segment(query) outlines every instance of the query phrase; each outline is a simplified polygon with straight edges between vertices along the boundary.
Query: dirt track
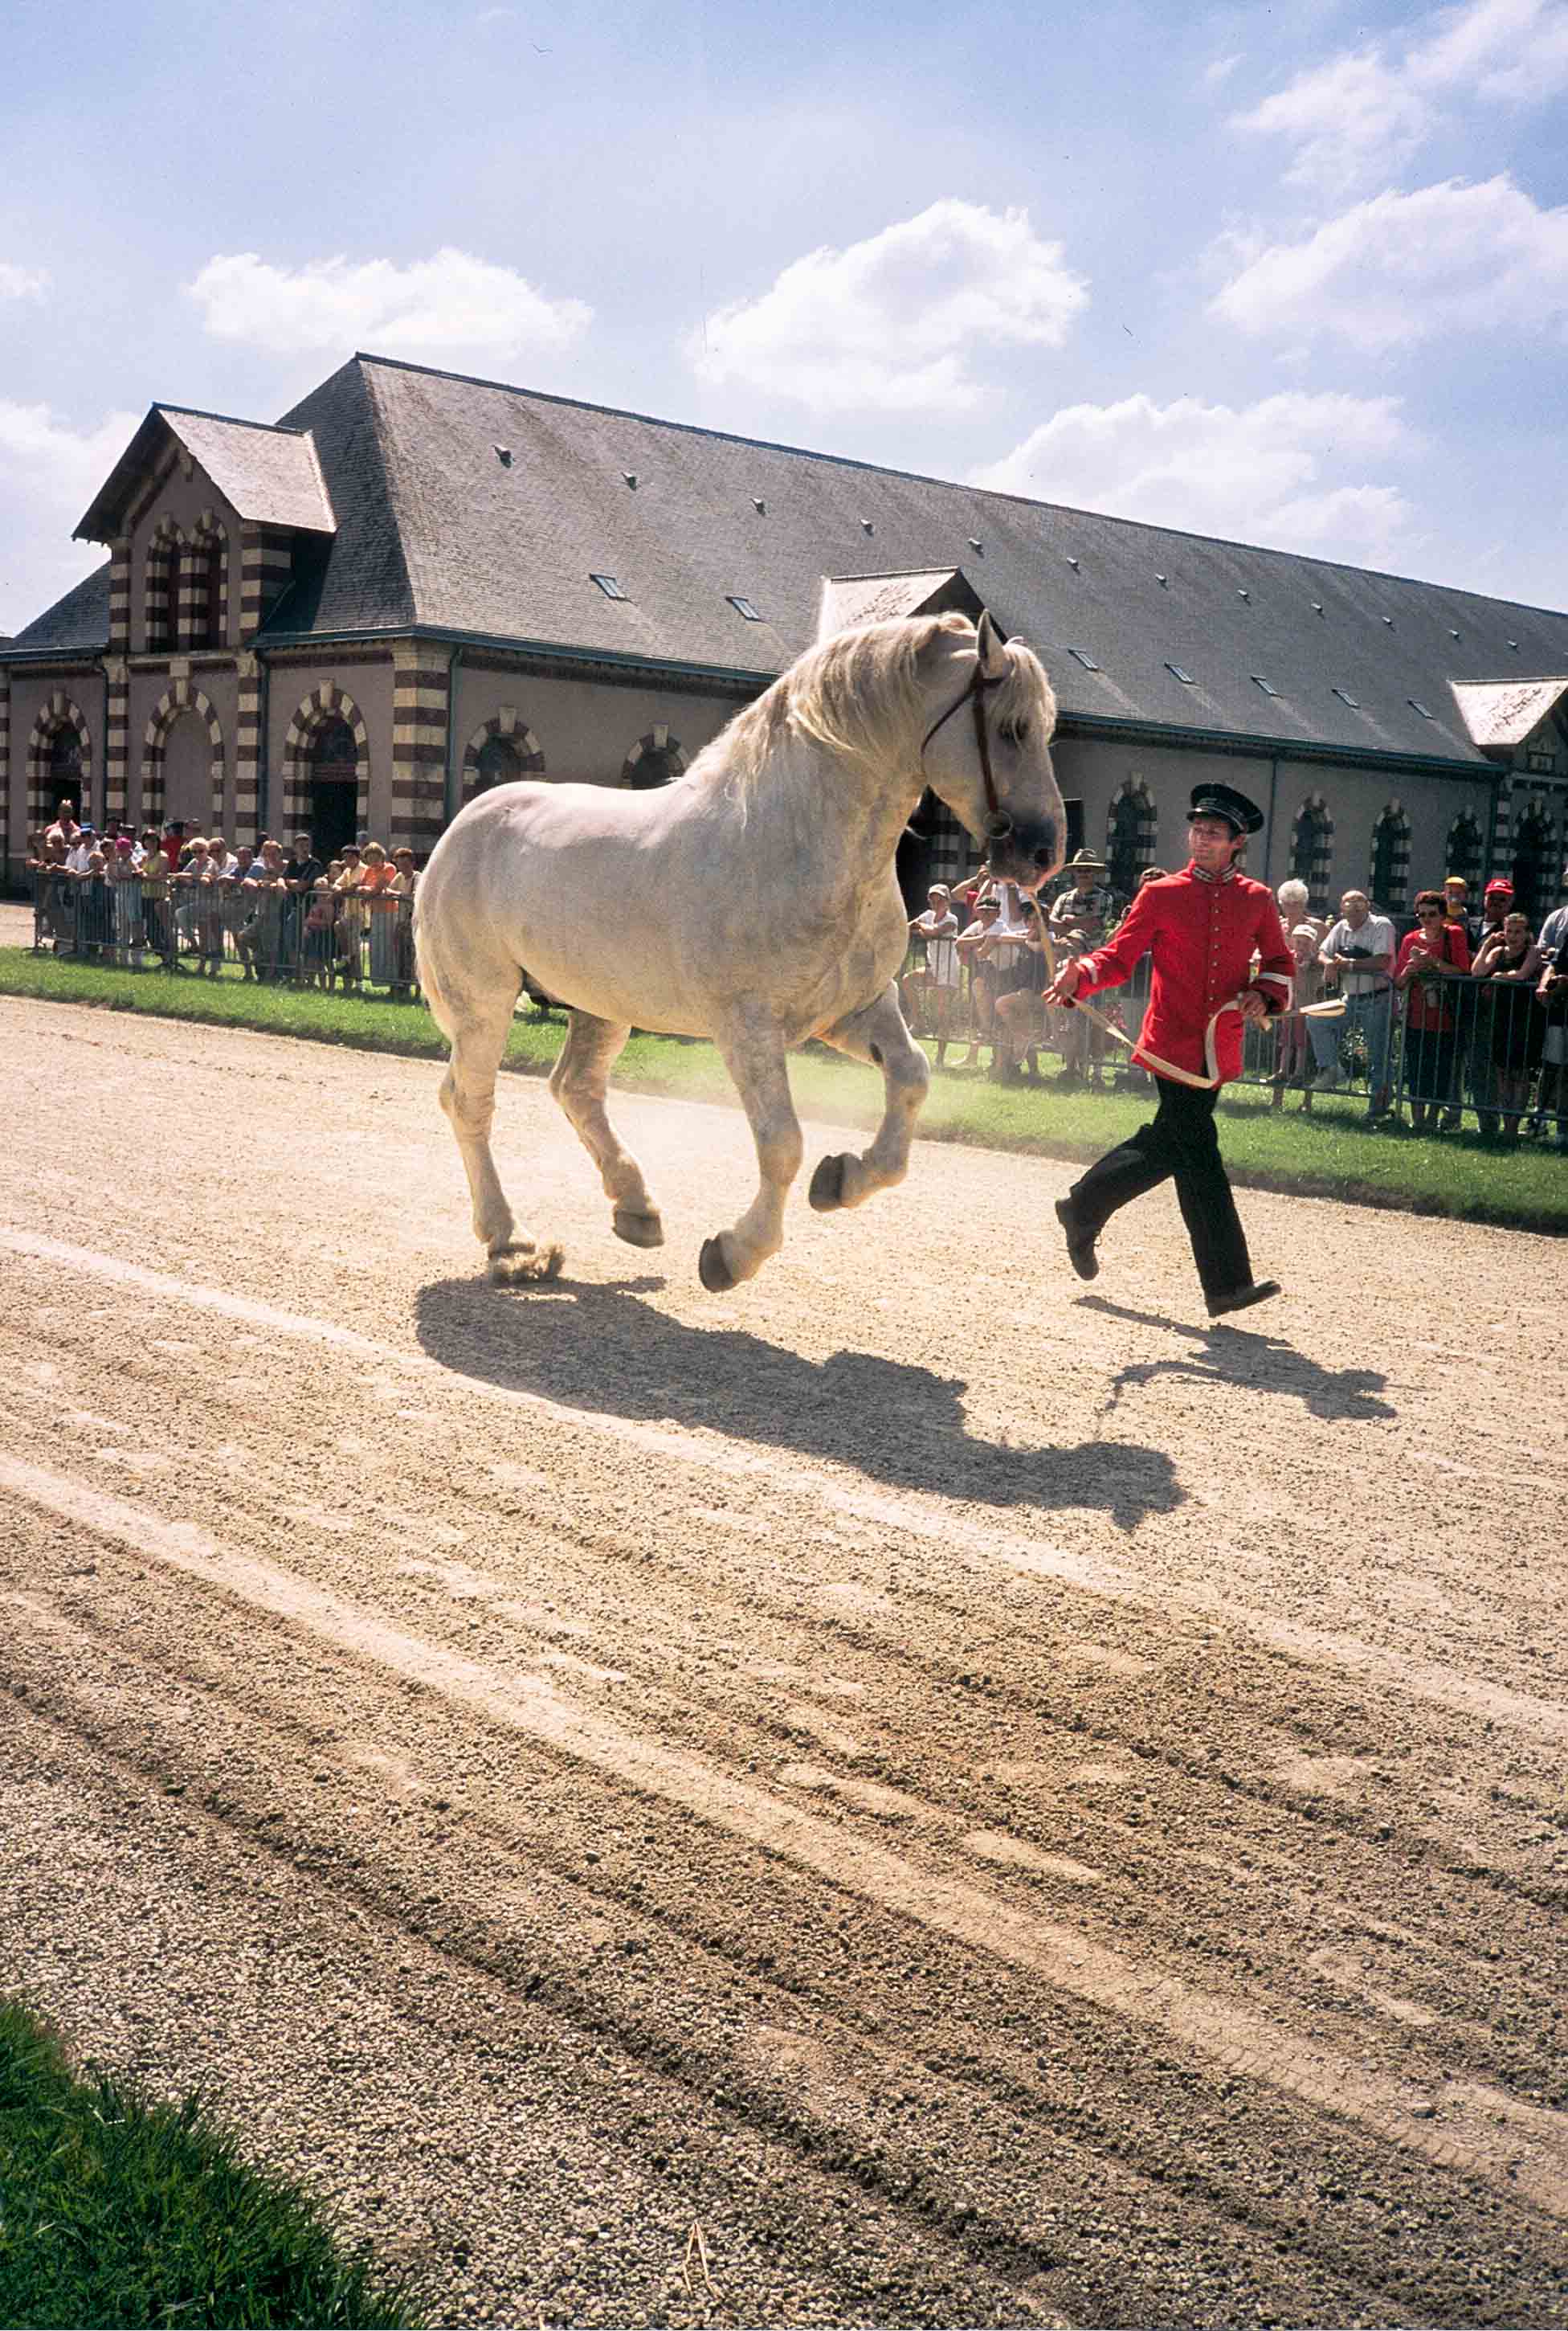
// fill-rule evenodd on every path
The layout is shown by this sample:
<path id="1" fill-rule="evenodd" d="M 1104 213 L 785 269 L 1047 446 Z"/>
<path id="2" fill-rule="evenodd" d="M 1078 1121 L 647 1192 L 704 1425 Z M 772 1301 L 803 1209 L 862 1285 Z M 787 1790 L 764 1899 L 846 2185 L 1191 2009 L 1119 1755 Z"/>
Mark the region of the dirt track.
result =
<path id="1" fill-rule="evenodd" d="M 431 1066 L 2 1001 L 6 1115 L 0 1176 L 0 1963 L 84 2050 L 171 2088 L 205 2082 L 259 2145 L 414 2273 L 440 2320 L 616 2323 L 1559 2323 L 1568 2320 L 1568 1834 L 1562 1246 L 1542 1239 L 1249 1194 L 1254 1254 L 1290 1291 L 1246 1329 L 1202 1327 L 1176 1213 L 1163 1194 L 1123 1219 L 1093 1291 L 1070 1279 L 1050 1212 L 1069 1168 L 932 1147 L 900 1193 L 827 1223 L 794 1204 L 786 1251 L 750 1289 L 716 1300 L 696 1284 L 696 1249 L 750 1190 L 744 1122 L 719 1109 L 622 1099 L 671 1241 L 651 1256 L 616 1244 L 592 1171 L 537 1083 L 505 1083 L 498 1153 L 520 1214 L 567 1242 L 566 1280 L 531 1295 L 486 1286 Z"/>

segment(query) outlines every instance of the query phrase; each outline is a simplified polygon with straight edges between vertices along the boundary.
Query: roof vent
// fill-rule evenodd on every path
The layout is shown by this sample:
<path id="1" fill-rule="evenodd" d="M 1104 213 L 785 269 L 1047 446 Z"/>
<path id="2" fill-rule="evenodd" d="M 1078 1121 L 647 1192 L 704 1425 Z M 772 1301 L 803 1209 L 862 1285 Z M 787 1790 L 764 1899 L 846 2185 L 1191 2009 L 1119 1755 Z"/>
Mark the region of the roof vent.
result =
<path id="1" fill-rule="evenodd" d="M 1165 667 L 1182 684 L 1192 686 L 1197 685 L 1193 676 L 1174 662 L 1166 661 Z"/>
<path id="2" fill-rule="evenodd" d="M 1079 571 L 1079 560 L 1078 557 L 1069 555 L 1066 558 L 1066 562 L 1072 570 Z"/>
<path id="3" fill-rule="evenodd" d="M 752 506 L 758 514 L 765 514 L 766 509 L 765 499 L 755 495 L 752 499 Z"/>
<path id="4" fill-rule="evenodd" d="M 1407 699 L 1410 704 L 1418 713 L 1421 717 L 1429 721 L 1434 720 L 1436 716 L 1418 699 L 1412 697 Z"/>
<path id="5" fill-rule="evenodd" d="M 635 490 L 639 481 L 637 473 L 624 470 L 622 473 L 624 480 L 629 489 Z"/>
<path id="6" fill-rule="evenodd" d="M 1102 668 L 1088 652 L 1076 647 L 1069 647 L 1068 652 L 1080 663 L 1087 671 L 1098 671 Z"/>
<path id="7" fill-rule="evenodd" d="M 1381 618 L 1383 623 L 1386 627 L 1393 628 L 1394 620 L 1391 615 L 1385 614 Z"/>
<path id="8" fill-rule="evenodd" d="M 983 542 L 981 538 L 971 537 L 967 538 L 969 547 L 977 553 L 981 553 L 983 549 Z"/>
<path id="9" fill-rule="evenodd" d="M 1331 690 L 1340 700 L 1352 709 L 1360 709 L 1359 700 L 1345 690 L 1335 685 Z"/>
<path id="10" fill-rule="evenodd" d="M 512 449 L 497 443 L 493 449 L 499 461 L 503 468 L 511 468 L 513 458 Z"/>
<path id="11" fill-rule="evenodd" d="M 1158 585 L 1163 588 L 1168 588 L 1168 579 L 1166 575 L 1163 573 L 1156 573 L 1155 579 Z"/>
<path id="12" fill-rule="evenodd" d="M 1325 614 L 1324 603 L 1311 602 L 1312 610 L 1321 617 Z"/>
<path id="13" fill-rule="evenodd" d="M 1240 586 L 1237 590 L 1237 595 L 1244 601 L 1250 602 L 1250 589 L 1244 586 Z"/>
<path id="14" fill-rule="evenodd" d="M 1449 637 L 1457 641 L 1460 636 L 1459 631 L 1456 628 L 1450 627 L 1449 632 Z"/>
<path id="15" fill-rule="evenodd" d="M 1506 643 L 1509 649 L 1516 651 L 1518 647 L 1518 643 L 1516 640 L 1513 639 L 1508 639 Z"/>
<path id="16" fill-rule="evenodd" d="M 869 536 L 874 534 L 874 523 L 870 518 L 862 517 L 859 521 L 864 532 Z"/>

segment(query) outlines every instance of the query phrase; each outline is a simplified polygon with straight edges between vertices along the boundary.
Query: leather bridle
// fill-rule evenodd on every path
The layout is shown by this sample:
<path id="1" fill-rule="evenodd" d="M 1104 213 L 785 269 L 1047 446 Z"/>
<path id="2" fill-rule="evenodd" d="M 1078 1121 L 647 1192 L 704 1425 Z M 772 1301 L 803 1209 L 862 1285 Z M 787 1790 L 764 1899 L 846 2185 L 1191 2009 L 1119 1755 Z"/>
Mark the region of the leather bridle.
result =
<path id="1" fill-rule="evenodd" d="M 993 772 L 988 734 L 984 719 L 984 700 L 985 692 L 1003 684 L 1007 673 L 987 675 L 977 661 L 974 672 L 962 695 L 929 727 L 920 747 L 921 760 L 933 737 L 966 703 L 973 702 L 976 743 L 983 776 L 987 813 L 984 829 L 986 842 L 993 844 L 1008 839 L 1014 832 L 1014 820 L 1000 805 Z"/>

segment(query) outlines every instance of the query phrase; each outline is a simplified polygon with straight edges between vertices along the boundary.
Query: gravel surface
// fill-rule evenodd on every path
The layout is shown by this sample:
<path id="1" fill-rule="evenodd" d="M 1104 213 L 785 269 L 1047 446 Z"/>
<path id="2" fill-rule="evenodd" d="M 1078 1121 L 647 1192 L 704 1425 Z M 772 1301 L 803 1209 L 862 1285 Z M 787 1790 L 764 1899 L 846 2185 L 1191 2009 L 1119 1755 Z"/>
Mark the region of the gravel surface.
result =
<path id="1" fill-rule="evenodd" d="M 641 1255 L 614 1242 L 594 1173 L 537 1080 L 503 1080 L 497 1155 L 521 1217 L 568 1247 L 563 1281 L 517 1294 L 487 1285 L 432 1066 L 2 998 L 6 1138 L 0 1160 L 0 1965 L 85 2053 L 175 2093 L 196 2085 L 413 2281 L 439 2322 L 518 2324 L 1559 2324 L 1568 2321 L 1568 1835 L 1562 1246 L 1524 1235 L 1248 1194 L 1254 1255 L 1289 1291 L 1243 1327 L 1207 1327 L 1167 1193 L 1121 1218 L 1092 1290 L 1069 1276 L 1050 1210 L 1069 1166 L 932 1146 L 901 1191 L 831 1221 L 794 1204 L 784 1253 L 729 1299 L 698 1289 L 697 1247 L 750 1197 L 745 1122 L 723 1109 L 623 1097 L 615 1109 L 664 1209 L 670 1245 Z"/>

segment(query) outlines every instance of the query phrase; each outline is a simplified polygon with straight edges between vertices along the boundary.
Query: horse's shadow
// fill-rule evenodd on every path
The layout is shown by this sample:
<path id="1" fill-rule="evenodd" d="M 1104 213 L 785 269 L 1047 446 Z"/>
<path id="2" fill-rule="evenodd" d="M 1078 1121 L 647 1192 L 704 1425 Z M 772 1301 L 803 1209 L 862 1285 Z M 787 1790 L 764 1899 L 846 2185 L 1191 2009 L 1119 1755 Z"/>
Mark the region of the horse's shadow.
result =
<path id="1" fill-rule="evenodd" d="M 470 1279 L 442 1280 L 422 1289 L 417 1300 L 417 1333 L 426 1355 L 458 1374 L 598 1414 L 705 1427 L 735 1439 L 842 1464 L 893 1488 L 995 1507 L 1104 1510 L 1126 1531 L 1183 1501 L 1172 1460 L 1160 1450 L 1103 1439 L 1069 1447 L 988 1441 L 969 1434 L 961 1401 L 965 1382 L 870 1353 L 844 1349 L 820 1364 L 740 1328 L 691 1328 L 639 1299 L 664 1282 L 643 1277 L 609 1285 L 560 1283 L 519 1299 Z"/>
<path id="2" fill-rule="evenodd" d="M 1079 1307 L 1129 1324 L 1159 1327 L 1204 1346 L 1190 1355 L 1132 1364 L 1120 1369 L 1112 1380 L 1106 1412 L 1117 1408 L 1123 1392 L 1146 1384 L 1164 1375 L 1183 1375 L 1202 1382 L 1234 1383 L 1265 1393 L 1299 1398 L 1311 1414 L 1340 1422 L 1372 1422 L 1393 1418 L 1395 1408 L 1374 1396 L 1387 1388 L 1387 1377 L 1371 1369 L 1329 1370 L 1282 1339 L 1219 1323 L 1200 1327 L 1126 1307 L 1097 1295 L 1079 1298 Z"/>

